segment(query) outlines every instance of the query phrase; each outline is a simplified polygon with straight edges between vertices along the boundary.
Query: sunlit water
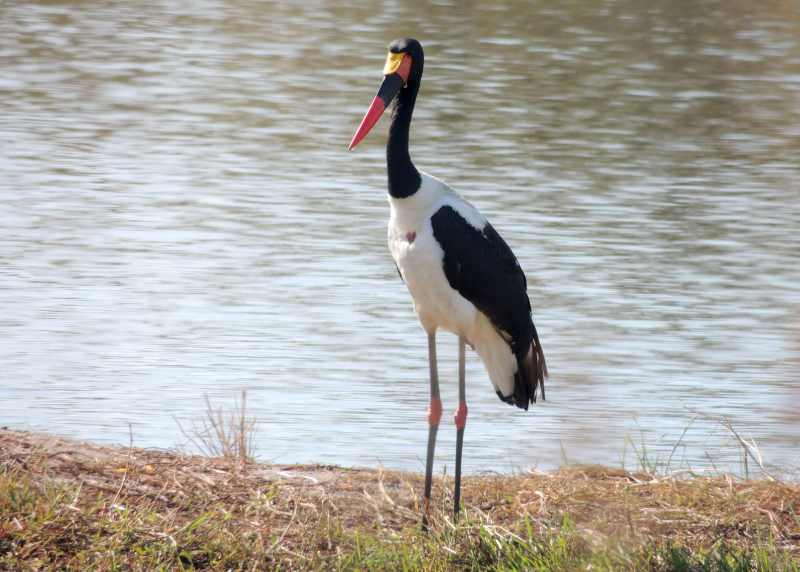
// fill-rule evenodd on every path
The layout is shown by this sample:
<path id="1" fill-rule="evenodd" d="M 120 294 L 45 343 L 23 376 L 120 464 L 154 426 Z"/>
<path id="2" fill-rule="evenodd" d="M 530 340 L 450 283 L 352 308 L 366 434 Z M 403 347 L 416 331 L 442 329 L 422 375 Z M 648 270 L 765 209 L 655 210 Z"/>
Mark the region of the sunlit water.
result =
<path id="1" fill-rule="evenodd" d="M 248 409 L 258 420 L 258 457 L 279 462 L 316 462 L 421 469 L 424 453 L 428 388 L 426 342 L 387 250 L 384 148 L 387 118 L 353 154 L 345 146 L 377 88 L 387 43 L 396 36 L 418 36 L 426 47 L 425 76 L 412 131 L 413 156 L 420 167 L 445 180 L 485 212 L 515 250 L 529 279 L 536 321 L 551 370 L 547 401 L 526 413 L 498 401 L 475 354 L 468 363 L 469 420 L 464 461 L 468 472 L 548 468 L 570 461 L 636 464 L 631 444 L 678 468 L 740 469 L 739 451 L 726 430 L 708 416 L 726 416 L 744 436 L 754 438 L 766 460 L 781 469 L 797 467 L 800 413 L 800 17 L 793 3 L 683 1 L 645 6 L 636 2 L 514 2 L 468 7 L 455 3 L 298 3 L 292 7 L 236 0 L 186 3 L 6 2 L 0 6 L 0 367 L 0 424 L 116 443 L 171 447 L 185 442 L 175 419 L 187 424 L 203 415 L 205 394 L 215 405 L 229 405 L 242 387 L 248 390 Z M 445 406 L 455 407 L 456 346 L 450 334 L 439 335 L 439 351 Z M 452 463 L 455 430 L 447 422 L 440 433 L 438 470 Z"/>

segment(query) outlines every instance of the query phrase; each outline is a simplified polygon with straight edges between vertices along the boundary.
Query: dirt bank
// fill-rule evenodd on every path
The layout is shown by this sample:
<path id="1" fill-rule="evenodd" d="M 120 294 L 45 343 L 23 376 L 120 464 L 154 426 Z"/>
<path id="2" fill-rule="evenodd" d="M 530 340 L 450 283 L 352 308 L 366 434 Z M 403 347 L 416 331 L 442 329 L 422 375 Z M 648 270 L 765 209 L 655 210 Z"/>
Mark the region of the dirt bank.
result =
<path id="1" fill-rule="evenodd" d="M 146 569 L 150 565 L 221 569 L 272 566 L 294 569 L 363 566 L 363 561 L 346 559 L 358 546 L 358 535 L 375 540 L 374 550 L 399 550 L 397 544 L 418 538 L 420 475 L 376 469 L 351 469 L 329 466 L 239 464 L 225 460 L 131 447 L 109 447 L 27 432 L 0 430 L 0 569 L 100 569 L 120 561 L 129 569 Z M 465 517 L 457 528 L 450 522 L 450 478 L 437 478 L 435 489 L 434 531 L 424 539 L 435 538 L 438 545 L 420 550 L 441 550 L 442 566 L 469 567 L 475 565 L 459 552 L 484 541 L 482 534 L 496 537 L 497 546 L 535 544 L 567 530 L 578 554 L 621 548 L 637 556 L 644 547 L 679 547 L 689 558 L 723 544 L 748 555 L 767 546 L 774 561 L 791 562 L 800 552 L 800 486 L 776 482 L 738 480 L 729 476 L 668 478 L 598 467 L 571 467 L 554 473 L 466 477 L 463 488 Z M 435 564 L 438 552 L 421 563 Z"/>

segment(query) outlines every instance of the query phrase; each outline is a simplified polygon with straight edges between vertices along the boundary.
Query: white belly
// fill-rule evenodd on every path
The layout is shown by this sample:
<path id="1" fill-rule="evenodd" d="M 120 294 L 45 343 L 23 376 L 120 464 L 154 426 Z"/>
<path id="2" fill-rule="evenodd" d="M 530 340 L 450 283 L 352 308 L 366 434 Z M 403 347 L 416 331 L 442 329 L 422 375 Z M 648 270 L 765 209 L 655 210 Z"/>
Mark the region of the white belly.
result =
<path id="1" fill-rule="evenodd" d="M 389 232 L 389 249 L 413 298 L 416 312 L 424 329 L 430 333 L 441 327 L 469 340 L 477 317 L 477 311 L 473 304 L 464 298 L 449 285 L 443 269 L 443 251 L 434 237 L 429 218 L 425 219 L 420 229 L 405 229 L 390 225 Z"/>
<path id="2" fill-rule="evenodd" d="M 495 389 L 507 397 L 513 393 L 517 362 L 509 346 L 498 333 L 487 317 L 449 285 L 443 269 L 443 250 L 434 237 L 430 217 L 443 205 L 454 207 L 475 229 L 482 228 L 487 223 L 480 213 L 458 196 L 442 182 L 423 173 L 421 187 L 413 196 L 402 199 L 390 198 L 391 212 L 388 241 L 390 251 L 412 296 L 416 312 L 423 327 L 430 334 L 441 328 L 464 338 L 480 355 Z"/>

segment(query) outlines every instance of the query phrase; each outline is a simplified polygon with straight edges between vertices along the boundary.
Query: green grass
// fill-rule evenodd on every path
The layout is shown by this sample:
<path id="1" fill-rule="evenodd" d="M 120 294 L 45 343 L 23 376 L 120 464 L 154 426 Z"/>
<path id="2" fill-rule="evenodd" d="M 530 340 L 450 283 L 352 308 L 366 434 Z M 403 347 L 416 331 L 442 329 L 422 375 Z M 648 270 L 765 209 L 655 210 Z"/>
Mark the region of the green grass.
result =
<path id="1" fill-rule="evenodd" d="M 729 476 L 678 478 L 649 469 L 645 447 L 639 448 L 640 472 L 579 465 L 549 474 L 465 478 L 463 516 L 458 525 L 452 524 L 451 478 L 435 478 L 430 532 L 420 530 L 420 474 L 319 466 L 277 467 L 253 463 L 247 447 L 250 423 L 242 410 L 230 420 L 209 406 L 209 420 L 199 437 L 224 446 L 214 458 L 129 448 L 105 447 L 28 433 L 0 430 L 0 571 L 228 570 L 455 571 L 777 571 L 800 572 L 800 487 L 772 479 L 742 480 Z"/>
<path id="2" fill-rule="evenodd" d="M 668 543 L 648 543 L 635 547 L 612 543 L 594 546 L 573 527 L 567 516 L 560 530 L 542 536 L 534 532 L 535 527 L 523 519 L 520 524 L 527 534 L 502 533 L 479 524 L 468 525 L 445 533 L 426 534 L 413 530 L 392 539 L 361 531 L 342 538 L 344 549 L 341 557 L 315 562 L 311 567 L 316 569 L 434 571 L 462 570 L 510 572 L 515 571 L 592 570 L 602 571 L 639 570 L 711 571 L 728 572 L 738 571 L 799 570 L 797 562 L 767 542 L 748 550 L 738 548 L 724 541 L 717 542 L 707 549 L 693 551 L 681 546 Z"/>
<path id="3" fill-rule="evenodd" d="M 792 560 L 792 551 L 780 549 L 767 537 L 745 546 L 724 539 L 711 542 L 708 546 L 691 548 L 662 538 L 595 539 L 580 530 L 566 513 L 548 530 L 524 515 L 502 527 L 468 515 L 457 527 L 442 519 L 433 531 L 424 534 L 415 523 L 393 530 L 374 523 L 349 528 L 342 519 L 315 506 L 320 518 L 298 521 L 296 510 L 279 524 L 269 520 L 268 509 L 279 510 L 269 503 L 282 494 L 278 487 L 256 492 L 234 505 L 219 498 L 187 495 L 180 504 L 154 500 L 114 505 L 111 491 L 86 496 L 73 484 L 59 484 L 52 480 L 33 479 L 23 471 L 5 468 L 0 474 L 0 570 L 315 570 L 436 571 L 465 570 L 519 571 L 586 570 L 600 571 L 641 570 L 732 572 L 780 570 L 800 572 L 797 560 Z"/>

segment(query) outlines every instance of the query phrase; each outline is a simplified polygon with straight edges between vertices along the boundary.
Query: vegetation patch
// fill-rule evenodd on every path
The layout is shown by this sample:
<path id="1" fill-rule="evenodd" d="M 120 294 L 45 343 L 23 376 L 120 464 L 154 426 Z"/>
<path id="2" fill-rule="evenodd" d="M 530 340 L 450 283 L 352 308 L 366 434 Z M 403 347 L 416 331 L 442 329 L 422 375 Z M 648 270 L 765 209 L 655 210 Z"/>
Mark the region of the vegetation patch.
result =
<path id="1" fill-rule="evenodd" d="M 0 430 L 0 570 L 631 570 L 786 570 L 800 572 L 800 485 L 764 480 L 739 480 L 731 476 L 701 477 L 662 477 L 599 467 L 574 467 L 556 472 L 465 478 L 462 520 L 452 523 L 451 478 L 436 478 L 431 531 L 420 531 L 421 476 L 408 473 L 320 466 L 263 465 L 231 455 L 214 458 L 135 448 L 104 447 L 37 434 Z"/>

